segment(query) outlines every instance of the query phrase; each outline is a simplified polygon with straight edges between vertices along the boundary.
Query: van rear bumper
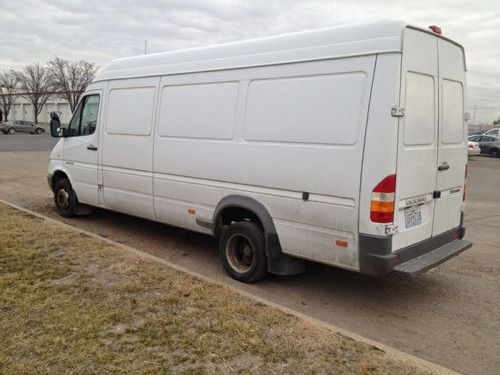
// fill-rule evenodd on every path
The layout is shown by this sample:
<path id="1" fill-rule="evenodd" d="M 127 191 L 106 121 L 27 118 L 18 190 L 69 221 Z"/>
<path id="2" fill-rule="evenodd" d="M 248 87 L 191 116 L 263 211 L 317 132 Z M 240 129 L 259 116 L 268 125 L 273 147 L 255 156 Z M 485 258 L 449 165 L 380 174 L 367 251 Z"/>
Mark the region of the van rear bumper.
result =
<path id="1" fill-rule="evenodd" d="M 365 235 L 360 234 L 359 251 L 360 272 L 375 276 L 383 276 L 391 273 L 404 274 L 408 276 L 415 276 L 435 267 L 454 256 L 471 247 L 472 243 L 468 241 L 462 240 L 465 231 L 464 227 L 461 226 L 452 230 L 396 251 L 392 253 L 392 239 L 389 237 L 381 237 Z"/>

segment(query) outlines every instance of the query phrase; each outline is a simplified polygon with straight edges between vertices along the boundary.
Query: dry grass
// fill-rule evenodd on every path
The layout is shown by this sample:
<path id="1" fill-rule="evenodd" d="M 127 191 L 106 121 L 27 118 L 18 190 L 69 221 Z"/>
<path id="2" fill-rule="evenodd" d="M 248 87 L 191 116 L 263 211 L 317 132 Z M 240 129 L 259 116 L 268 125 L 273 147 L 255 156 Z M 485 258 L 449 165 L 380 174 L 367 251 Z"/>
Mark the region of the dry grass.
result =
<path id="1" fill-rule="evenodd" d="M 0 374 L 121 373 L 167 374 L 172 373 L 362 373 L 416 373 L 414 369 L 391 358 L 379 350 L 346 338 L 259 303 L 254 302 L 224 288 L 197 279 L 159 264 L 130 256 L 118 248 L 71 230 L 58 227 L 0 204 Z"/>

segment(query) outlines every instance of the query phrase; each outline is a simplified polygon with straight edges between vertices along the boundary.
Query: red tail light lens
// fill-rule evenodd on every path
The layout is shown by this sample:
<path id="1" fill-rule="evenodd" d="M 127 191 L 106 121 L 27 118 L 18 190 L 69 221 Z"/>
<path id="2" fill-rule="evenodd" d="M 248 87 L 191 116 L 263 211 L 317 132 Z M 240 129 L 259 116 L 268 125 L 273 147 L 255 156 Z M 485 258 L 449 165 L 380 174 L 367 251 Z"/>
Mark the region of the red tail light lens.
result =
<path id="1" fill-rule="evenodd" d="M 370 216 L 372 221 L 378 223 L 389 223 L 394 221 L 394 197 L 396 182 L 396 175 L 394 174 L 386 177 L 373 189 L 371 203 Z"/>

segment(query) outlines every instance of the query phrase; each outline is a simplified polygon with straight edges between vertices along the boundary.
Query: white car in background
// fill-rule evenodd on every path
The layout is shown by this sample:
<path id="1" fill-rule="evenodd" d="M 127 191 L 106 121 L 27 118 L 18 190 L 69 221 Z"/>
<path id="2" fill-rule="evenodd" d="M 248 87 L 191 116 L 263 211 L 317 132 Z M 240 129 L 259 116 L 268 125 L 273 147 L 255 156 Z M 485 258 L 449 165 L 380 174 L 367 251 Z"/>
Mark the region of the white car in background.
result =
<path id="1" fill-rule="evenodd" d="M 468 155 L 479 155 L 481 151 L 479 144 L 479 143 L 474 141 L 468 140 Z"/>

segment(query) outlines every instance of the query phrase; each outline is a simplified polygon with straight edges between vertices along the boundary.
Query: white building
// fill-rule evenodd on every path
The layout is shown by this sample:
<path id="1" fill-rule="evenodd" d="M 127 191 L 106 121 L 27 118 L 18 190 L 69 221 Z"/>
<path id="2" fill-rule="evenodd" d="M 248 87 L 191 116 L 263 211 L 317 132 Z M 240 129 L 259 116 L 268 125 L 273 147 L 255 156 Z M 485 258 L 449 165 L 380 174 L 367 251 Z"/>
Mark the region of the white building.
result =
<path id="1" fill-rule="evenodd" d="M 72 114 L 67 100 L 57 97 L 51 97 L 43 107 L 38 117 L 38 123 L 47 123 L 50 121 L 49 116 L 50 112 L 58 112 L 62 123 L 68 123 Z M 32 104 L 25 98 L 17 94 L 15 101 L 10 110 L 8 118 L 9 121 L 14 120 L 19 120 L 34 121 L 34 113 Z M 5 121 L 5 117 L 2 113 L 2 121 Z"/>

